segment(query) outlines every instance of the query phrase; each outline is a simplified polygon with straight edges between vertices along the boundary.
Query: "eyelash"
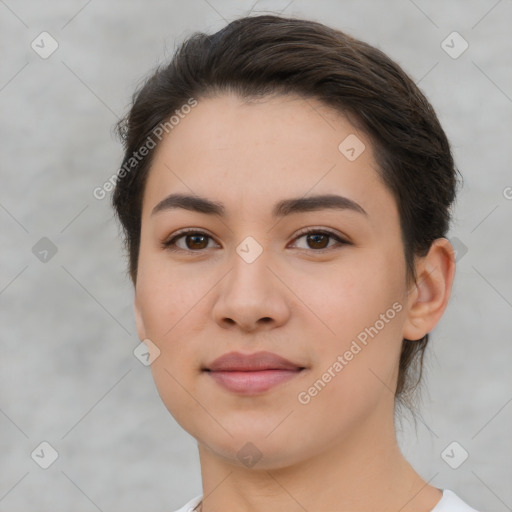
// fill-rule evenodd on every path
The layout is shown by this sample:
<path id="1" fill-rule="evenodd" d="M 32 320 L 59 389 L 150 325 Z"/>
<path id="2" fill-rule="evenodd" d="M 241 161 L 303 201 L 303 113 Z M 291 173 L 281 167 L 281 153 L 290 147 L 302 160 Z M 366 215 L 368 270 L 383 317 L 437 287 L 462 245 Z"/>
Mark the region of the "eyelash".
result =
<path id="1" fill-rule="evenodd" d="M 161 243 L 162 248 L 170 251 L 177 252 L 199 253 L 204 251 L 207 249 L 190 250 L 192 249 L 183 249 L 176 246 L 176 241 L 188 235 L 196 235 L 205 236 L 211 239 L 214 239 L 208 233 L 193 229 L 186 229 L 179 231 L 166 240 Z M 333 232 L 325 229 L 313 228 L 305 228 L 299 231 L 294 239 L 294 241 L 311 234 L 325 235 L 335 240 L 338 248 L 344 245 L 350 245 L 352 244 Z M 336 245 L 320 249 L 305 249 L 318 253 L 323 253 L 336 248 Z"/>

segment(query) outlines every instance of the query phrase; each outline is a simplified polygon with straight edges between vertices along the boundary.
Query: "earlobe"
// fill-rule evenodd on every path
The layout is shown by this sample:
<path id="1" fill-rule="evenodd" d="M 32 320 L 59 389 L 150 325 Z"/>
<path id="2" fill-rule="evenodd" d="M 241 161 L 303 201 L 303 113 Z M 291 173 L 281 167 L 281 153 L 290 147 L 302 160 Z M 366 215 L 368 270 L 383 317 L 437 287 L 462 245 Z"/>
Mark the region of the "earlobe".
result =
<path id="1" fill-rule="evenodd" d="M 441 318 L 447 306 L 450 295 L 455 272 L 455 256 L 453 248 L 448 240 L 440 237 L 433 242 L 427 255 L 419 259 L 416 264 L 416 272 L 417 278 L 409 294 L 407 318 L 404 328 L 403 338 L 410 340 L 419 340 L 433 329 Z"/>
<path id="2" fill-rule="evenodd" d="M 138 336 L 141 341 L 147 338 L 144 323 L 140 306 L 138 299 L 137 294 L 135 294 L 134 303 L 134 311 L 137 330 Z"/>

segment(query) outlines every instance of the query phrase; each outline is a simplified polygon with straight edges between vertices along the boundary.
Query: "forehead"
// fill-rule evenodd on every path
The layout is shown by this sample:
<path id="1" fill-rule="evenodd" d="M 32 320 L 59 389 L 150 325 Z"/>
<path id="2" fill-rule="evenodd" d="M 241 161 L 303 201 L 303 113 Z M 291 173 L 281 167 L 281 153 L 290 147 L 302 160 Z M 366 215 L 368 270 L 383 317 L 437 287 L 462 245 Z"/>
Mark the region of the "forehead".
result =
<path id="1" fill-rule="evenodd" d="M 147 182 L 144 196 L 143 217 L 159 201 L 172 192 L 182 192 L 220 200 L 227 205 L 227 214 L 231 205 L 254 209 L 283 198 L 313 194 L 338 193 L 364 203 L 377 203 L 390 199 L 390 194 L 379 178 L 371 144 L 367 136 L 356 129 L 344 115 L 319 101 L 290 95 L 267 97 L 246 102 L 234 94 L 224 95 L 200 100 L 162 140 L 156 150 Z"/>

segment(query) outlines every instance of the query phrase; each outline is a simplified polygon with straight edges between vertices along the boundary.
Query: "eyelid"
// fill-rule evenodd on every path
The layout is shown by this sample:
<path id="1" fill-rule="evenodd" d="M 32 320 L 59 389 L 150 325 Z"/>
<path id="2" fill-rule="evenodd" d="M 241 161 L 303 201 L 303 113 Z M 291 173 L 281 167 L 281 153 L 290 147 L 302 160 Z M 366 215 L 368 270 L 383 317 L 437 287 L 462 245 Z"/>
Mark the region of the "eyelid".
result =
<path id="1" fill-rule="evenodd" d="M 303 228 L 293 235 L 293 241 L 294 241 L 303 236 L 309 234 L 326 234 L 337 240 L 340 243 L 346 245 L 351 245 L 349 238 L 342 234 L 329 228 L 322 227 L 318 226 L 309 226 L 311 227 Z M 327 247 L 326 249 L 312 250 L 314 252 L 320 252 L 328 250 Z"/>
<path id="2" fill-rule="evenodd" d="M 189 235 L 203 235 L 207 236 L 213 240 L 216 238 L 202 228 L 183 228 L 173 233 L 168 237 L 167 237 L 160 243 L 163 249 L 180 251 L 189 252 L 203 252 L 204 250 L 200 251 L 184 250 L 178 247 L 173 246 L 178 239 L 184 236 Z"/>

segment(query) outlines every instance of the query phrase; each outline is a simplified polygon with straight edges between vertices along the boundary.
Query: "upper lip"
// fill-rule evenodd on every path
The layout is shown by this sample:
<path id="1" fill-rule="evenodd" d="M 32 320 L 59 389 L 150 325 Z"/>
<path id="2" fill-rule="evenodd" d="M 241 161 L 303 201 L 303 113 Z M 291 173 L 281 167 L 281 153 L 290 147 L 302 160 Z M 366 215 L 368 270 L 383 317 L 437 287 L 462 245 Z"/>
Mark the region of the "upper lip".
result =
<path id="1" fill-rule="evenodd" d="M 230 352 L 223 355 L 216 359 L 204 369 L 208 371 L 251 371 L 274 370 L 299 370 L 305 367 L 294 363 L 274 353 L 266 351 L 261 351 L 249 354 L 245 354 L 238 352 Z"/>

